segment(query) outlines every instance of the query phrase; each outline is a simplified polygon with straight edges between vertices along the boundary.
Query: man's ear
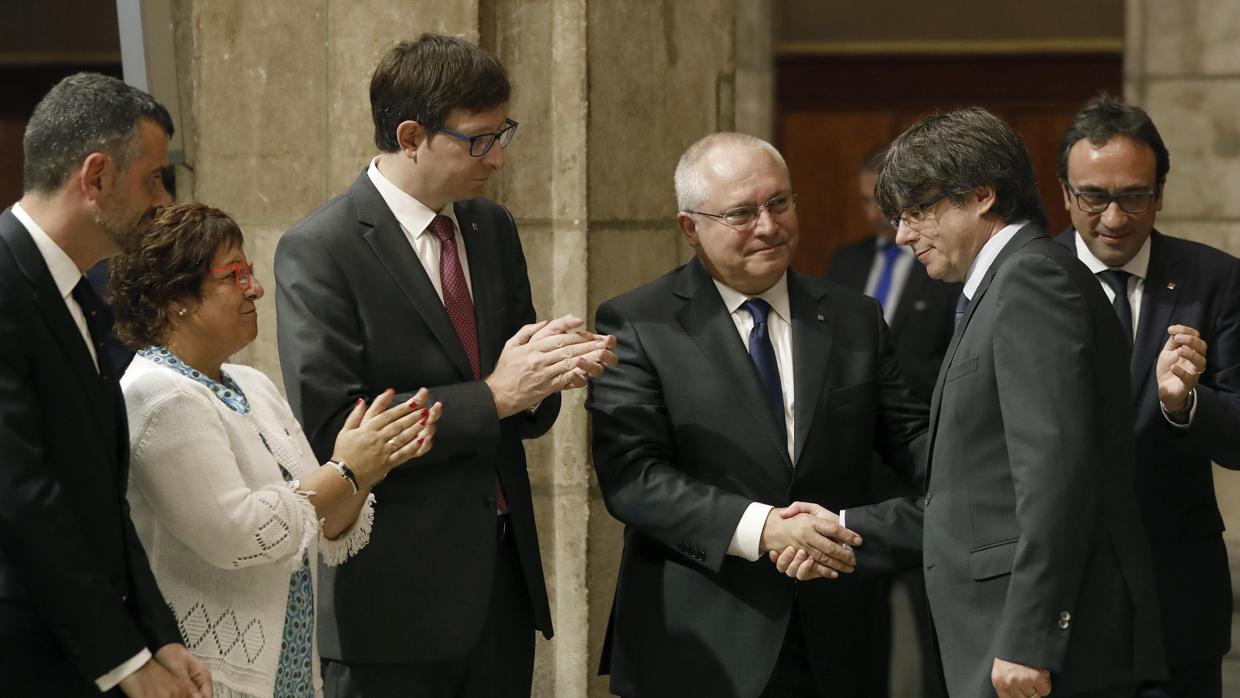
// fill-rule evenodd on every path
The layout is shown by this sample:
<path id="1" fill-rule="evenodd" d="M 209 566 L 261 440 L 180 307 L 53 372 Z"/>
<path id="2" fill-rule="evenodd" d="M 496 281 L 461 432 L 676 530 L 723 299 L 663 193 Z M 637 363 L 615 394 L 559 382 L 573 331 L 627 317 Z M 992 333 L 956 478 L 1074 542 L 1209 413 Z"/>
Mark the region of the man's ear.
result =
<path id="1" fill-rule="evenodd" d="M 101 152 L 92 152 L 85 158 L 71 176 L 73 184 L 84 198 L 90 201 L 98 201 L 115 182 L 116 169 L 114 163 L 110 157 Z"/>
<path id="2" fill-rule="evenodd" d="M 696 249 L 699 245 L 697 226 L 697 221 L 693 215 L 685 212 L 679 212 L 676 219 L 677 224 L 689 245 Z"/>
<path id="3" fill-rule="evenodd" d="M 1066 180 L 1061 179 L 1060 182 L 1062 192 L 1065 210 L 1071 211 L 1072 207 L 1072 195 L 1069 190 L 1069 186 Z"/>
<path id="4" fill-rule="evenodd" d="M 1165 186 L 1165 178 L 1158 182 L 1155 187 L 1154 210 L 1157 212 L 1162 210 L 1163 206 L 1163 201 Z"/>
<path id="5" fill-rule="evenodd" d="M 427 131 L 419 122 L 412 120 L 401 121 L 396 130 L 396 140 L 402 154 L 410 158 L 416 158 L 417 152 L 425 142 L 428 135 Z"/>
<path id="6" fill-rule="evenodd" d="M 990 211 L 996 202 L 996 192 L 993 185 L 983 185 L 974 188 L 972 195 L 979 208 L 977 212 L 979 216 L 984 215 Z"/>

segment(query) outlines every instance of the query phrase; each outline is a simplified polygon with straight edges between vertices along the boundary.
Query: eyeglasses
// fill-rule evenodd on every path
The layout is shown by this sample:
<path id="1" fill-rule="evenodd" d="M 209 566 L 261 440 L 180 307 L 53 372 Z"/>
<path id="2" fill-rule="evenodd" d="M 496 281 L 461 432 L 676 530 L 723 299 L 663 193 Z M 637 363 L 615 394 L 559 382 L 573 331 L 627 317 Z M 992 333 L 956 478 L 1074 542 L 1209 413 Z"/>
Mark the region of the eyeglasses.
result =
<path id="1" fill-rule="evenodd" d="M 468 142 L 470 155 L 474 157 L 482 157 L 488 153 L 497 141 L 503 149 L 510 143 L 515 134 L 518 123 L 511 119 L 505 119 L 504 125 L 497 132 L 474 135 L 470 135 L 444 128 L 439 128 L 440 132 Z"/>
<path id="2" fill-rule="evenodd" d="M 946 192 L 941 192 L 922 202 L 908 206 L 903 209 L 895 216 L 888 221 L 890 225 L 893 229 L 897 229 L 902 222 L 906 224 L 915 224 L 920 222 L 928 211 L 948 196 Z"/>
<path id="3" fill-rule="evenodd" d="M 253 284 L 253 263 L 248 263 L 236 262 L 225 266 L 211 269 L 211 273 L 216 274 L 223 274 L 227 273 L 233 276 L 238 289 L 244 292 L 249 290 Z"/>
<path id="4" fill-rule="evenodd" d="M 789 192 L 775 195 L 763 204 L 740 206 L 718 214 L 714 214 L 701 211 L 687 210 L 684 213 L 706 216 L 717 220 L 730 227 L 738 229 L 746 228 L 756 223 L 760 215 L 761 210 L 765 209 L 772 217 L 780 215 L 795 207 L 796 194 Z"/>
<path id="5" fill-rule="evenodd" d="M 1065 189 L 1075 198 L 1078 208 L 1083 212 L 1095 214 L 1105 212 L 1112 202 L 1117 203 L 1123 212 L 1133 214 L 1142 213 L 1148 210 L 1157 196 L 1158 191 L 1146 191 L 1122 192 L 1115 194 L 1099 191 L 1077 191 L 1065 182 Z"/>

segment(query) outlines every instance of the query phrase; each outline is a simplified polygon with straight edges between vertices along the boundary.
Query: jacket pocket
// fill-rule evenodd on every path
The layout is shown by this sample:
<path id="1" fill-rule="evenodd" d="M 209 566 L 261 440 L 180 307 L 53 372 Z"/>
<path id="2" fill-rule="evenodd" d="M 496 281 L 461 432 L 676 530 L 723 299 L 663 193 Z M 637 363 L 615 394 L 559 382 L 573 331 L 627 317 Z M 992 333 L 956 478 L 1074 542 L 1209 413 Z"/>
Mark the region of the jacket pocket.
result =
<path id="1" fill-rule="evenodd" d="M 949 382 L 976 371 L 978 367 L 978 357 L 974 355 L 963 360 L 954 362 L 949 368 L 944 382 Z"/>
<path id="2" fill-rule="evenodd" d="M 1013 566 L 1018 538 L 993 543 L 971 550 L 969 557 L 969 565 L 970 575 L 973 580 L 979 581 L 1010 574 Z"/>
<path id="3" fill-rule="evenodd" d="M 874 381 L 868 380 L 861 383 L 851 385 L 832 390 L 828 393 L 827 403 L 830 409 L 837 409 L 862 400 L 875 394 Z"/>

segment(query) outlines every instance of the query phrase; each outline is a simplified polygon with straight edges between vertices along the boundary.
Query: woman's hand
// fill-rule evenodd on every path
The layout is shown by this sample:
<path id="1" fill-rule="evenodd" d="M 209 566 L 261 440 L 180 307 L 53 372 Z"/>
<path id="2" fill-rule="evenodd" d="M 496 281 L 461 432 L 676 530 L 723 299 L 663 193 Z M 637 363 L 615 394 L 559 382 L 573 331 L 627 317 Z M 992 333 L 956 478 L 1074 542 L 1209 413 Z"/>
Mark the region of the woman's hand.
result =
<path id="1" fill-rule="evenodd" d="M 395 390 L 389 389 L 377 397 L 368 409 L 361 398 L 349 415 L 336 440 L 333 459 L 345 461 L 353 472 L 360 488 L 369 488 L 385 477 L 392 467 L 423 454 L 429 450 L 442 408 L 440 402 L 428 408 L 423 408 L 429 397 L 428 389 L 422 388 L 408 401 L 389 407 Z"/>

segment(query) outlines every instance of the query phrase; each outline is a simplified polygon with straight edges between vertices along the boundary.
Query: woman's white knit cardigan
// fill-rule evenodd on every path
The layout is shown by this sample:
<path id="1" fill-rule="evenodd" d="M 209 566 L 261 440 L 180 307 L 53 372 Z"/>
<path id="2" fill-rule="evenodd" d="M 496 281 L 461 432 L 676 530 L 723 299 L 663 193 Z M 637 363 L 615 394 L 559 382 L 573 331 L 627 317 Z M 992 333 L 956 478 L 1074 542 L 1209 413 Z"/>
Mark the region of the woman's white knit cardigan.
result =
<path id="1" fill-rule="evenodd" d="M 131 448 L 128 495 L 132 517 L 164 597 L 172 608 L 188 648 L 209 667 L 218 697 L 233 694 L 271 697 L 279 658 L 291 575 L 309 554 L 313 576 L 316 552 L 330 565 L 340 564 L 367 544 L 374 515 L 371 495 L 355 523 L 334 542 L 323 538 L 312 504 L 283 480 L 276 460 L 296 478 L 305 476 L 320 466 L 288 405 L 265 374 L 246 366 L 225 364 L 223 369 L 243 391 L 251 409 L 246 415 L 233 412 L 203 384 L 137 356 L 122 379 L 129 424 Z M 315 646 L 313 673 L 317 695 L 322 692 Z"/>

